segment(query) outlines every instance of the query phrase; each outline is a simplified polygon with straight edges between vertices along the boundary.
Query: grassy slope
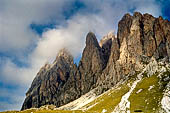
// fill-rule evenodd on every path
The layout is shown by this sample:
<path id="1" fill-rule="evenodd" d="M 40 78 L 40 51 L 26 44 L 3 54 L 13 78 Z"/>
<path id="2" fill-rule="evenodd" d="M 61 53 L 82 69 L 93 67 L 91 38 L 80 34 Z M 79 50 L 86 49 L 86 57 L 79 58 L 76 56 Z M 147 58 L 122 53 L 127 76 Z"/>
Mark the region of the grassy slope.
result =
<path id="1" fill-rule="evenodd" d="M 131 103 L 130 107 L 130 111 L 133 112 L 138 110 L 142 111 L 146 113 L 151 113 L 156 110 L 159 110 L 156 108 L 159 108 L 159 102 L 161 101 L 163 94 L 162 95 L 163 91 L 163 88 L 161 88 L 158 82 L 159 82 L 159 78 L 155 75 L 154 75 L 150 77 L 147 77 L 143 78 L 143 80 L 138 84 L 137 85 L 134 91 L 131 95 L 129 99 L 129 100 Z M 138 93 L 137 93 L 140 89 L 142 91 Z"/>
<path id="2" fill-rule="evenodd" d="M 152 77 L 147 77 L 145 76 L 142 81 L 138 84 L 137 85 L 134 91 L 131 95 L 129 99 L 131 103 L 130 109 L 132 113 L 133 112 L 136 110 L 141 110 L 145 113 L 150 113 L 158 111 L 161 106 L 160 107 L 161 98 L 162 100 L 164 90 L 166 85 L 167 85 L 168 81 L 163 81 L 164 78 L 170 75 L 170 73 L 167 69 L 167 71 L 163 73 L 164 74 L 160 76 L 163 78 L 158 77 L 158 73 L 151 76 Z M 141 89 L 143 90 L 139 93 L 136 92 Z M 153 88 L 150 88 L 151 87 Z"/>
<path id="3" fill-rule="evenodd" d="M 125 83 L 121 85 L 117 88 L 109 91 L 98 98 L 96 99 L 92 102 L 83 107 L 84 108 L 88 108 L 88 107 L 90 108 L 86 111 L 93 112 L 99 112 L 101 113 L 103 109 L 107 110 L 107 112 L 109 112 L 113 111 L 115 106 L 120 102 L 122 96 L 127 92 L 128 92 L 129 88 L 127 84 L 128 82 L 126 81 Z M 96 106 L 93 106 L 94 105 Z"/>
<path id="4" fill-rule="evenodd" d="M 163 82 L 157 75 L 159 74 L 155 74 L 150 77 L 146 77 L 146 76 L 139 82 L 129 98 L 130 103 L 130 110 L 132 113 L 137 110 L 143 111 L 145 113 L 151 113 L 157 110 L 158 110 L 160 102 L 162 98 L 163 94 L 162 94 L 167 82 Z M 109 113 L 114 110 L 115 106 L 120 102 L 121 98 L 124 94 L 128 92 L 129 88 L 127 83 L 131 83 L 135 80 L 134 75 L 132 79 L 131 77 L 130 80 L 128 80 L 123 84 L 116 88 L 108 91 L 90 103 L 84 106 L 83 109 L 87 108 L 89 109 L 84 112 L 89 113 L 101 113 L 103 109 L 107 110 L 107 113 Z M 83 113 L 83 111 L 79 110 L 74 111 L 56 110 L 51 111 L 43 110 L 39 111 L 31 110 L 26 110 L 28 111 L 16 112 L 13 111 L 9 112 L 2 112 L 5 113 L 32 113 L 30 112 L 37 113 Z M 167 72 L 163 74 L 166 75 L 170 75 L 170 72 Z M 141 90 L 141 92 L 138 91 Z"/>
<path id="5" fill-rule="evenodd" d="M 160 103 L 163 96 L 163 92 L 168 82 L 163 81 L 164 77 L 170 75 L 170 74 L 169 70 L 162 75 L 162 79 L 158 77 L 158 74 L 155 74 L 149 77 L 146 77 L 146 76 L 139 82 L 129 98 L 130 103 L 130 109 L 131 113 L 139 111 L 143 111 L 145 113 L 152 113 L 157 111 L 160 107 Z M 94 105 L 96 102 L 96 105 L 88 110 L 89 111 L 95 111 L 100 112 L 104 109 L 106 109 L 108 113 L 110 113 L 120 101 L 121 97 L 129 90 L 129 87 L 127 85 L 128 82 L 120 86 L 121 88 L 111 90 L 87 105 L 85 106 L 88 107 Z M 133 82 L 134 80 L 134 78 L 132 78 L 128 81 Z"/>
<path id="6" fill-rule="evenodd" d="M 26 110 L 24 111 L 14 111 L 0 112 L 1 113 L 32 113 L 30 112 L 35 113 L 82 113 L 82 111 L 80 110 L 73 111 L 61 110 L 42 110 L 38 111 L 34 110 Z"/>

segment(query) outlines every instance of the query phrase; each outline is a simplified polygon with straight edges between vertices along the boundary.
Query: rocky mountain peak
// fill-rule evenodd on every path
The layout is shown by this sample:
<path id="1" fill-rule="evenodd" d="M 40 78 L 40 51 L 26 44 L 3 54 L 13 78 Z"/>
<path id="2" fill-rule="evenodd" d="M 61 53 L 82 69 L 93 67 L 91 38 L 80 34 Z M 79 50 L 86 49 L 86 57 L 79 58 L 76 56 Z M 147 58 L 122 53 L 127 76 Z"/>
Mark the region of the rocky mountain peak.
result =
<path id="1" fill-rule="evenodd" d="M 72 55 L 66 49 L 62 49 L 58 54 L 55 61 L 52 65 L 46 64 L 40 71 L 35 78 L 31 86 L 26 95 L 26 98 L 23 105 L 22 110 L 33 107 L 39 107 L 43 105 L 47 105 L 53 104 L 58 107 L 68 103 L 78 98 L 91 90 L 95 88 L 96 90 L 96 94 L 100 94 L 105 91 L 117 84 L 121 80 L 127 77 L 125 76 L 130 76 L 137 71 L 140 71 L 147 65 L 151 58 L 158 60 L 165 58 L 166 59 L 170 58 L 170 23 L 168 20 L 164 20 L 162 17 L 156 18 L 149 14 L 142 14 L 136 11 L 133 15 L 125 14 L 118 24 L 118 30 L 116 38 L 112 32 L 103 37 L 99 44 L 94 33 L 89 32 L 86 37 L 86 45 L 83 51 L 81 59 L 78 66 L 74 64 Z"/>
<path id="2" fill-rule="evenodd" d="M 100 47 L 96 37 L 97 36 L 93 35 L 95 34 L 90 32 L 90 33 L 87 34 L 86 41 L 86 45 L 82 54 L 82 59 L 81 59 L 78 67 L 81 77 L 81 90 L 82 94 L 84 94 L 86 93 L 91 89 L 95 87 L 95 84 L 99 75 L 100 75 L 102 71 L 105 67 L 106 66 L 106 62 L 105 62 L 102 50 L 102 48 Z"/>
<path id="3" fill-rule="evenodd" d="M 115 36 L 113 32 L 109 32 L 108 34 L 101 39 L 99 44 L 102 49 L 104 59 L 106 63 L 107 63 L 110 56 L 111 50 L 111 48 L 113 44 L 112 45 L 114 38 L 115 40 Z"/>
<path id="4" fill-rule="evenodd" d="M 134 12 L 133 15 L 134 18 L 142 18 L 142 14 L 139 12 Z M 147 13 L 146 15 L 148 15 Z"/>
<path id="5" fill-rule="evenodd" d="M 115 37 L 114 33 L 112 32 L 110 32 L 100 40 L 99 44 L 102 49 L 103 44 L 104 45 L 107 45 L 108 42 L 112 42 L 112 41 Z"/>
<path id="6" fill-rule="evenodd" d="M 63 61 L 63 60 L 68 63 L 71 64 L 73 64 L 74 59 L 73 58 L 73 57 L 69 51 L 65 48 L 61 49 L 58 53 L 55 61 L 54 60 L 54 64 L 56 62 Z"/>
<path id="7" fill-rule="evenodd" d="M 69 82 L 74 82 L 68 79 L 70 79 L 74 76 L 73 73 L 75 73 L 77 71 L 77 67 L 76 66 L 73 62 L 73 58 L 71 54 L 64 48 L 59 51 L 55 60 L 53 63 L 54 64 L 45 64 L 40 70 L 34 80 L 26 95 L 27 96 L 24 103 L 22 107 L 22 110 L 25 109 L 32 107 L 41 107 L 42 105 L 51 104 L 60 105 L 65 102 L 57 103 L 55 103 L 55 101 L 57 102 L 63 100 L 64 97 L 60 97 L 60 96 L 64 96 L 60 94 L 62 93 L 55 94 L 58 92 L 62 92 L 64 86 L 70 87 L 66 85 L 68 81 L 69 83 L 69 85 L 74 84 Z M 61 98 L 58 98 L 59 97 Z"/>
<path id="8" fill-rule="evenodd" d="M 126 13 L 120 21 L 119 20 L 118 27 L 118 31 L 117 36 L 119 44 L 120 45 L 125 37 L 128 37 L 126 36 L 130 33 L 130 29 L 132 22 L 132 17 L 128 12 L 127 15 Z"/>
<path id="9" fill-rule="evenodd" d="M 99 48 L 99 45 L 96 37 L 94 33 L 93 32 L 89 32 L 86 37 L 86 47 L 92 47 L 93 46 Z"/>
<path id="10" fill-rule="evenodd" d="M 64 58 L 72 57 L 71 53 L 65 48 L 62 49 L 58 52 L 57 57 L 66 57 Z"/>
<path id="11" fill-rule="evenodd" d="M 86 46 L 83 52 L 81 62 L 82 68 L 85 68 L 86 70 L 95 72 L 100 71 L 103 69 L 104 65 L 104 60 L 102 55 L 102 51 L 101 47 L 100 47 L 96 37 L 94 34 L 95 33 L 90 32 L 87 34 L 86 41 Z"/>

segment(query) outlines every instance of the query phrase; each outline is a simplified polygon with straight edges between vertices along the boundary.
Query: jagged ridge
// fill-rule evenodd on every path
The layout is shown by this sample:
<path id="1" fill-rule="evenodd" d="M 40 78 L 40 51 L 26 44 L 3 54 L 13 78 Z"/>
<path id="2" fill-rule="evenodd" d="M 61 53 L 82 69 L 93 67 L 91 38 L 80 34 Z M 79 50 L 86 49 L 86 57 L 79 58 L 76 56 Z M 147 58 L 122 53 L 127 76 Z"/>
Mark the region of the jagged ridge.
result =
<path id="1" fill-rule="evenodd" d="M 162 17 L 156 18 L 151 15 L 147 14 L 143 15 L 137 12 L 133 16 L 126 14 L 120 21 L 118 25 L 118 29 L 117 38 L 112 35 L 108 35 L 104 38 L 107 39 L 99 44 L 93 32 L 88 33 L 86 40 L 86 46 L 83 52 L 82 57 L 78 66 L 73 63 L 73 57 L 65 50 L 60 51 L 53 65 L 46 64 L 39 72 L 35 78 L 31 86 L 26 95 L 26 98 L 22 106 L 22 110 L 27 109 L 33 107 L 39 107 L 43 105 L 49 104 L 53 104 L 58 107 L 68 103 L 78 98 L 82 95 L 86 93 L 95 88 L 97 88 L 96 93 L 98 95 L 109 89 L 118 83 L 122 79 L 127 75 L 133 75 L 134 72 L 142 70 L 144 66 L 148 63 L 150 58 L 153 57 L 157 60 L 164 58 L 169 62 L 170 52 L 170 23 L 168 20 L 164 20 Z"/>

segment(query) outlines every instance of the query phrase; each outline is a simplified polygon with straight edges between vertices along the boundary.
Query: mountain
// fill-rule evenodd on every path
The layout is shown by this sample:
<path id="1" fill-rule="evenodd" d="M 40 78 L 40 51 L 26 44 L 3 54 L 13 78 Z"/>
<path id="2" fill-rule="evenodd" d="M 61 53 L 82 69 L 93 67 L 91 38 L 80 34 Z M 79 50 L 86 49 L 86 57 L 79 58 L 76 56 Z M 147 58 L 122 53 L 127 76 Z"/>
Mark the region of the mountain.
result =
<path id="1" fill-rule="evenodd" d="M 149 113 L 169 113 L 170 98 L 168 97 L 170 94 L 169 90 L 170 86 L 169 78 L 170 72 L 170 64 L 165 61 L 165 60 L 166 59 L 157 61 L 153 58 L 151 58 L 149 63 L 147 64 L 143 70 L 135 73 L 131 76 L 128 76 L 120 81 L 113 87 L 111 88 L 107 91 L 100 95 L 97 95 L 96 92 L 97 89 L 94 89 L 84 95 L 78 99 L 70 103 L 65 105 L 58 108 L 56 109 L 65 110 L 83 110 L 80 112 L 101 113 L 105 113 L 103 112 L 112 113 L 127 113 L 132 112 L 132 113 L 136 112 Z"/>
<path id="2" fill-rule="evenodd" d="M 62 49 L 58 54 L 53 64 L 52 65 L 48 64 L 44 64 L 46 65 L 42 67 L 33 81 L 31 85 L 31 86 L 26 94 L 26 98 L 23 105 L 22 109 L 25 109 L 33 107 L 40 107 L 43 105 L 50 104 L 54 104 L 58 106 L 62 105 L 76 99 L 80 95 L 78 95 L 76 79 L 74 75 L 76 75 L 77 71 L 77 67 L 73 62 L 73 58 L 69 52 L 65 49 Z M 73 95 L 72 97 L 68 95 Z"/>
<path id="3" fill-rule="evenodd" d="M 170 109 L 169 105 L 170 103 L 170 97 L 165 95 L 170 95 L 169 89 L 170 79 L 170 40 L 170 21 L 165 20 L 161 17 L 156 18 L 149 14 L 142 14 L 136 11 L 133 15 L 125 14 L 118 24 L 118 31 L 116 36 L 112 33 L 107 34 L 99 43 L 94 33 L 89 32 L 86 37 L 86 45 L 83 51 L 81 60 L 78 65 L 74 64 L 73 57 L 67 50 L 66 48 L 61 50 L 58 54 L 53 64 L 45 64 L 37 74 L 31 85 L 31 86 L 26 94 L 26 98 L 24 102 L 21 110 L 32 108 L 40 108 L 41 106 L 53 104 L 60 109 L 67 109 L 72 110 L 76 109 L 91 110 L 102 112 L 127 112 L 131 111 L 135 112 L 142 111 L 149 112 L 156 110 L 161 110 L 165 112 Z M 88 101 L 90 97 L 92 101 Z M 113 103 L 109 100 L 112 99 Z M 82 104 L 83 101 L 86 104 Z M 86 102 L 82 100 L 87 100 Z M 80 103 L 79 105 L 75 103 Z M 167 105 L 163 103 L 168 103 Z"/>

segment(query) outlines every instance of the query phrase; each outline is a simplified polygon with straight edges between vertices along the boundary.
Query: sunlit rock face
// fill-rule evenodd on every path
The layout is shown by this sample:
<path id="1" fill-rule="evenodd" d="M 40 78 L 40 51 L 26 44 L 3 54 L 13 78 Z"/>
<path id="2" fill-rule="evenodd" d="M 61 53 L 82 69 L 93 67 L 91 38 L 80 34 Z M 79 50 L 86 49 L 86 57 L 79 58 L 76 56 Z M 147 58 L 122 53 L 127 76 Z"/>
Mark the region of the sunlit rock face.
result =
<path id="1" fill-rule="evenodd" d="M 101 93 L 113 86 L 127 75 L 132 74 L 136 71 L 141 71 L 149 61 L 151 57 L 153 57 L 157 60 L 164 58 L 169 58 L 169 36 L 170 36 L 168 31 L 170 30 L 169 25 L 170 27 L 170 22 L 166 20 L 163 20 L 162 17 L 156 18 L 149 14 L 144 14 L 143 16 L 140 12 L 135 12 L 132 16 L 129 14 L 125 14 L 121 20 L 119 21 L 118 28 L 117 38 L 113 38 L 112 41 L 112 46 L 110 56 L 106 67 L 99 78 L 97 84 L 102 87 L 98 89 L 100 93 Z"/>
<path id="2" fill-rule="evenodd" d="M 98 95 L 109 89 L 122 80 L 128 75 L 133 75 L 137 71 L 141 71 L 149 62 L 153 58 L 157 60 L 166 59 L 166 62 L 169 62 L 170 54 L 170 23 L 168 20 L 164 20 L 162 17 L 156 18 L 149 14 L 142 14 L 136 11 L 133 15 L 125 14 L 118 24 L 118 31 L 116 37 L 112 32 L 103 37 L 99 44 L 94 33 L 89 32 L 86 37 L 86 45 L 83 51 L 81 59 L 78 66 L 74 63 L 72 55 L 66 49 L 62 49 L 58 54 L 53 64 L 47 64 L 41 68 L 34 80 L 30 88 L 26 94 L 26 98 L 22 106 L 22 110 L 27 109 L 33 107 L 40 107 L 44 105 L 48 105 L 52 104 L 58 107 L 68 103 L 78 98 L 82 95 L 86 93 L 95 88 L 97 89 L 95 93 Z"/>
<path id="3" fill-rule="evenodd" d="M 140 69 L 142 66 L 139 65 L 143 58 L 143 56 L 147 57 L 151 57 L 153 56 L 157 59 L 167 57 L 169 52 L 169 49 L 167 45 L 169 45 L 168 39 L 169 41 L 169 36 L 164 28 L 162 27 L 165 26 L 165 22 L 168 29 L 170 22 L 166 21 L 167 20 L 162 20 L 162 22 L 160 18 L 156 18 L 151 15 L 147 14 L 145 14 L 143 15 L 137 12 L 135 12 L 133 16 L 126 14 L 119 23 L 118 37 L 120 45 L 120 59 L 119 57 L 120 64 L 127 64 L 125 67 L 125 75 L 127 72 L 128 74 L 131 69 L 131 64 L 135 65 L 132 67 L 136 70 Z M 128 68 L 129 66 L 129 70 Z"/>

